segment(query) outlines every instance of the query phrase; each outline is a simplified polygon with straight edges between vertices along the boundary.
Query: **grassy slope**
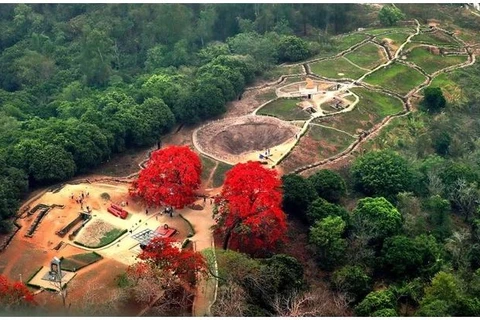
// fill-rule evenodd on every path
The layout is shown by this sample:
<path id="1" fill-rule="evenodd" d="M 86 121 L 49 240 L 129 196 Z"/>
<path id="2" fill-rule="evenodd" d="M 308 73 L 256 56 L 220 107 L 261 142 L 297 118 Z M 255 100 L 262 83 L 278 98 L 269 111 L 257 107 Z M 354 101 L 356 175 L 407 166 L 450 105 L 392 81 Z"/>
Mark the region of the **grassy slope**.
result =
<path id="1" fill-rule="evenodd" d="M 351 136 L 333 129 L 326 128 L 314 125 L 311 125 L 309 128 L 308 135 L 314 140 L 322 142 L 318 149 L 319 152 L 322 159 L 328 158 L 346 149 L 349 145 L 355 141 L 355 138 Z"/>
<path id="2" fill-rule="evenodd" d="M 344 56 L 349 60 L 363 68 L 372 69 L 382 63 L 386 61 L 385 53 L 384 53 L 383 49 L 376 45 L 372 43 L 367 43 L 358 48 L 352 52 Z"/>
<path id="3" fill-rule="evenodd" d="M 352 134 L 357 133 L 357 129 L 367 130 L 374 126 L 375 124 L 380 122 L 385 116 L 397 113 L 403 110 L 402 102 L 398 99 L 379 92 L 370 91 L 364 88 L 353 88 L 352 91 L 357 94 L 360 98 L 359 102 L 352 111 L 331 117 L 328 118 L 315 120 L 315 122 L 343 130 Z"/>
<path id="4" fill-rule="evenodd" d="M 419 42 L 443 46 L 457 46 L 459 45 L 457 41 L 453 38 L 443 33 L 422 33 L 418 35 L 417 35 L 412 38 L 412 42 Z"/>
<path id="5" fill-rule="evenodd" d="M 202 164 L 202 170 L 201 179 L 204 181 L 208 179 L 210 175 L 212 170 L 215 166 L 216 162 L 213 160 L 209 158 L 204 156 L 200 156 Z"/>
<path id="6" fill-rule="evenodd" d="M 334 39 L 337 48 L 339 52 L 345 50 L 358 43 L 366 39 L 367 35 L 360 33 L 354 33 L 346 36 L 335 38 Z"/>
<path id="7" fill-rule="evenodd" d="M 364 88 L 356 87 L 358 88 L 352 88 L 351 91 L 358 95 L 360 99 L 356 107 L 362 108 L 366 108 L 371 105 L 375 110 L 376 114 L 383 118 L 389 115 L 395 114 L 403 110 L 403 104 L 399 99 L 380 92 L 371 91 Z"/>
<path id="8" fill-rule="evenodd" d="M 414 69 L 401 64 L 395 63 L 390 65 L 385 68 L 382 68 L 365 78 L 365 82 L 375 85 L 378 85 L 399 93 L 405 95 L 412 89 L 422 83 L 426 79 L 423 75 Z"/>
<path id="9" fill-rule="evenodd" d="M 365 71 L 358 68 L 353 65 L 346 60 L 342 58 L 336 58 L 338 59 L 320 61 L 310 65 L 312 73 L 334 79 L 346 78 L 357 79 L 363 75 Z M 343 73 L 345 75 L 339 75 L 339 73 Z"/>
<path id="10" fill-rule="evenodd" d="M 376 38 L 380 41 L 385 38 L 387 38 L 393 40 L 394 44 L 399 45 L 403 43 L 408 37 L 410 34 L 402 32 L 399 33 L 397 32 L 395 33 L 389 33 L 382 35 L 380 35 Z"/>
<path id="11" fill-rule="evenodd" d="M 285 99 L 281 98 L 271 102 L 260 109 L 257 114 L 262 115 L 269 115 L 274 116 L 283 120 L 306 120 L 310 118 L 309 114 L 295 105 L 302 100 L 300 99 Z"/>
<path id="12" fill-rule="evenodd" d="M 468 101 L 463 93 L 462 89 L 453 79 L 455 72 L 452 73 L 445 73 L 441 74 L 433 79 L 429 87 L 440 87 L 442 90 L 447 102 L 454 102 L 456 103 Z M 423 89 L 422 91 L 421 93 L 423 93 Z"/>
<path id="13" fill-rule="evenodd" d="M 412 50 L 407 56 L 407 59 L 413 62 L 430 74 L 434 72 L 453 65 L 460 64 L 467 61 L 467 56 L 445 56 L 435 55 L 431 53 L 425 48 L 417 47 Z"/>
<path id="14" fill-rule="evenodd" d="M 219 162 L 216 170 L 213 176 L 213 187 L 216 188 L 222 186 L 222 185 L 224 181 L 226 172 L 230 170 L 233 166 L 226 164 L 222 162 Z"/>

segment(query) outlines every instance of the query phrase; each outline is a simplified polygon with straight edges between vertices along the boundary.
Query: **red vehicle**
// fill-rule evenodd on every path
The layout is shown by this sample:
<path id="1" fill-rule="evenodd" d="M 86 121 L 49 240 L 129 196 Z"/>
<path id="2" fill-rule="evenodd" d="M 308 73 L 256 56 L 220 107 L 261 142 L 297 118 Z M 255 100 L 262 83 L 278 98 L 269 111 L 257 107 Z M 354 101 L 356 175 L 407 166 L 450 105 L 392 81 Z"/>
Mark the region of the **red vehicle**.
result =
<path id="1" fill-rule="evenodd" d="M 126 219 L 129 213 L 120 207 L 114 204 L 113 204 L 106 210 L 115 216 L 119 217 L 123 219 Z"/>

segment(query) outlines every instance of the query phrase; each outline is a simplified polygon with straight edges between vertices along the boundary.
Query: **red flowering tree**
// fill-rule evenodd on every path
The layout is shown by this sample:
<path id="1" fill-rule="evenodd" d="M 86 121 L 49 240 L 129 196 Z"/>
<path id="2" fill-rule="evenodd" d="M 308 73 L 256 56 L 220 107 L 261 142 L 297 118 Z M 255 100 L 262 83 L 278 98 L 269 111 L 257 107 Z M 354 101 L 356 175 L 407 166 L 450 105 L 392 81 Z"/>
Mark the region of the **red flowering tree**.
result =
<path id="1" fill-rule="evenodd" d="M 30 306 L 35 304 L 34 297 L 33 295 L 24 284 L 20 282 L 16 282 L 10 283 L 6 277 L 0 274 L 0 309 L 8 311 L 13 310 L 19 309 L 23 307 Z"/>
<path id="2" fill-rule="evenodd" d="M 158 150 L 152 153 L 151 158 L 148 162 L 146 168 L 141 171 L 137 180 L 133 182 L 130 192 L 131 196 L 139 196 L 149 205 L 161 206 L 159 205 L 170 206 L 181 209 L 195 200 L 194 192 L 198 189 L 201 183 L 201 161 L 197 154 L 192 151 L 186 146 L 171 146 L 164 149 Z"/>
<path id="3" fill-rule="evenodd" d="M 217 222 L 216 231 L 224 237 L 224 249 L 231 248 L 252 253 L 273 249 L 278 243 L 283 241 L 287 229 L 285 213 L 281 209 L 282 196 L 281 183 L 277 176 L 276 171 L 265 168 L 257 162 L 249 162 L 242 164 L 238 164 L 227 173 L 225 181 L 221 195 L 216 200 L 217 208 L 215 213 Z"/>
<path id="4" fill-rule="evenodd" d="M 140 259 L 152 263 L 160 269 L 166 271 L 171 272 L 183 282 L 192 285 L 195 283 L 195 278 L 197 274 L 204 275 L 207 271 L 207 266 L 206 261 L 200 253 L 185 249 L 181 249 L 175 245 L 175 240 L 168 238 L 163 238 L 159 237 L 151 240 L 139 256 Z"/>

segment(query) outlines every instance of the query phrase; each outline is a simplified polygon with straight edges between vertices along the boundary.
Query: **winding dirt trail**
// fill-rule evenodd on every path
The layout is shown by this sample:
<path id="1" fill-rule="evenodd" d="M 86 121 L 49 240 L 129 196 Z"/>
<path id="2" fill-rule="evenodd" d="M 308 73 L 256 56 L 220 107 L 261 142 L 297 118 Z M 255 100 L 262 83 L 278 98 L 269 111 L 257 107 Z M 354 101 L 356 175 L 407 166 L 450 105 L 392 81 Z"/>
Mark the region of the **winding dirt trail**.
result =
<path id="1" fill-rule="evenodd" d="M 294 173 L 300 173 L 315 168 L 326 166 L 330 166 L 349 157 L 367 141 L 378 135 L 378 133 L 394 119 L 408 115 L 411 111 L 411 98 L 415 96 L 424 88 L 430 85 L 434 78 L 441 74 L 453 71 L 462 68 L 470 66 L 475 63 L 476 59 L 473 46 L 466 43 L 452 32 L 436 27 L 433 31 L 440 31 L 451 36 L 457 41 L 468 56 L 468 60 L 463 63 L 447 67 L 430 74 L 414 63 L 403 61 L 400 57 L 406 45 L 410 43 L 414 37 L 421 33 L 420 28 L 421 26 L 418 20 L 414 20 L 415 24 L 415 31 L 410 34 L 400 46 L 392 54 L 382 45 L 376 42 L 376 36 L 366 34 L 367 38 L 332 56 L 314 59 L 304 62 L 288 65 L 289 67 L 302 65 L 304 71 L 304 75 L 342 85 L 336 93 L 341 91 L 350 92 L 349 89 L 360 86 L 372 90 L 384 93 L 400 99 L 403 105 L 403 111 L 396 114 L 387 116 L 378 124 L 369 130 L 365 131 L 345 150 L 331 157 L 293 170 Z M 308 64 L 320 61 L 331 60 L 342 57 L 369 42 L 378 45 L 386 51 L 387 55 L 387 61 L 366 72 L 357 79 L 333 79 L 313 74 Z M 425 81 L 410 90 L 406 95 L 402 95 L 396 92 L 382 87 L 369 84 L 363 81 L 366 77 L 375 72 L 394 63 L 400 63 L 414 69 L 419 72 L 425 77 Z M 283 156 L 276 160 L 273 166 L 279 165 L 285 158 L 298 144 L 303 134 L 307 132 L 308 127 L 314 119 L 325 117 L 330 117 L 336 114 L 353 110 L 354 104 L 348 108 L 331 114 L 325 114 L 321 112 L 314 113 L 311 118 L 305 121 L 302 127 L 298 138 L 288 151 Z M 267 90 L 270 88 L 277 88 L 289 78 L 298 76 L 297 74 L 293 75 L 283 75 L 276 81 L 255 87 L 247 88 L 246 92 L 253 93 L 257 90 Z M 260 108 L 274 99 L 261 104 L 255 108 L 243 109 L 239 112 L 232 112 L 225 117 L 244 115 L 248 113 L 255 115 Z M 196 142 L 195 137 L 196 130 L 193 131 L 193 143 L 197 150 L 202 154 L 203 152 Z M 298 121 L 286 121 L 293 123 L 298 123 Z M 355 94 L 356 98 L 356 102 L 358 102 L 358 98 Z M 211 157 L 213 156 L 205 153 L 204 154 Z M 223 160 L 216 159 L 218 162 Z"/>
<path id="2" fill-rule="evenodd" d="M 404 107 L 403 111 L 395 115 L 388 116 L 378 125 L 369 130 L 362 135 L 343 152 L 327 159 L 299 168 L 293 171 L 295 173 L 301 173 L 314 168 L 318 169 L 328 165 L 331 166 L 349 157 L 367 141 L 378 135 L 378 133 L 394 119 L 399 117 L 403 117 L 407 115 L 411 112 L 411 98 L 424 88 L 431 84 L 434 78 L 441 74 L 470 66 L 475 63 L 476 59 L 474 52 L 470 50 L 468 45 L 462 40 L 455 35 L 450 33 L 445 30 L 438 28 L 439 30 L 449 34 L 462 44 L 468 55 L 468 61 L 464 63 L 444 68 L 433 73 L 429 74 L 419 67 L 414 64 L 414 68 L 419 71 L 427 77 L 423 83 L 414 88 L 404 96 L 402 97 L 395 93 L 381 87 L 373 86 L 361 81 L 368 75 L 396 61 L 401 62 L 398 58 L 405 45 L 410 42 L 412 38 L 420 32 L 420 23 L 415 19 L 417 25 L 415 33 L 409 36 L 406 40 L 397 50 L 393 58 L 386 63 L 379 66 L 373 70 L 365 74 L 350 85 L 358 84 L 368 88 L 374 88 L 389 95 L 397 96 L 402 100 Z"/>

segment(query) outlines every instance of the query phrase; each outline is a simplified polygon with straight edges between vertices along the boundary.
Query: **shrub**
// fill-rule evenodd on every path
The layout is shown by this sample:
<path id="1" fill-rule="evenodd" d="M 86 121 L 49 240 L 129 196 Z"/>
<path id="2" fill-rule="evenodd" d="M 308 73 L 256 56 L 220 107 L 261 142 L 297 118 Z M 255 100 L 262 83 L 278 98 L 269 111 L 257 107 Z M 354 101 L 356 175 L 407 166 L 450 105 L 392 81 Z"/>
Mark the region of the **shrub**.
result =
<path id="1" fill-rule="evenodd" d="M 106 201 L 109 201 L 110 199 L 110 195 L 107 193 L 105 192 L 101 194 L 101 198 Z"/>
<path id="2" fill-rule="evenodd" d="M 444 108 L 445 108 L 446 104 L 446 100 L 441 89 L 442 88 L 434 87 L 430 87 L 425 89 L 424 94 L 424 98 L 421 103 L 422 109 L 428 112 L 433 113 L 438 112 Z"/>

